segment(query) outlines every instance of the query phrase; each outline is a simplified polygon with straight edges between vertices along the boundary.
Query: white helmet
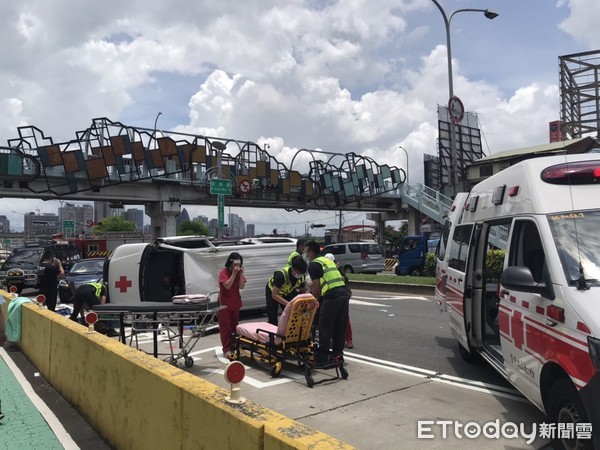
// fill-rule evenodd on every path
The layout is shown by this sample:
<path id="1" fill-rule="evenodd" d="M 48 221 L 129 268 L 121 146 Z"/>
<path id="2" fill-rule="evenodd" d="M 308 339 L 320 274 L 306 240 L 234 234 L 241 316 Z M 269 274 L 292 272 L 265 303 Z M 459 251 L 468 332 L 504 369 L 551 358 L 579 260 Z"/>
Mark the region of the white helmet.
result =
<path id="1" fill-rule="evenodd" d="M 331 253 L 327 253 L 326 255 L 325 253 L 325 258 L 326 258 L 332 261 L 335 261 L 335 256 Z"/>

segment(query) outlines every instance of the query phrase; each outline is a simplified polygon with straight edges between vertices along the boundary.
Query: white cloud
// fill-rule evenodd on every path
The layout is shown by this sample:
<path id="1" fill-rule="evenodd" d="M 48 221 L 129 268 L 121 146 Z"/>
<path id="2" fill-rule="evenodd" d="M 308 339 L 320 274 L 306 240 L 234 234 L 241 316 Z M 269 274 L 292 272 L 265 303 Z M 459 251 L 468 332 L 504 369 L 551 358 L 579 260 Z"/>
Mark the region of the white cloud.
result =
<path id="1" fill-rule="evenodd" d="M 6 139 L 16 137 L 16 127 L 27 124 L 35 125 L 57 140 L 71 139 L 94 118 L 105 116 L 117 121 L 135 117 L 137 126 L 152 128 L 157 111 L 164 111 L 160 123 L 170 120 L 172 130 L 256 142 L 287 165 L 299 149 L 322 149 L 328 152 L 366 154 L 381 163 L 405 167 L 406 159 L 400 145 L 408 151 L 411 184 L 422 179 L 423 153 L 436 154 L 437 106 L 448 99 L 448 72 L 440 17 L 430 0 L 347 0 L 293 0 L 288 2 L 249 0 L 242 6 L 227 2 L 164 1 L 90 2 L 25 0 L 0 4 L 1 69 L 0 74 L 0 135 Z M 469 28 L 471 22 L 461 20 L 454 30 L 459 37 L 453 64 L 454 90 L 469 111 L 476 111 L 491 152 L 547 142 L 547 122 L 559 118 L 558 89 L 538 67 L 511 66 L 511 59 L 522 61 L 530 56 L 527 45 L 556 35 L 559 23 L 569 46 L 569 36 L 592 49 L 600 44 L 593 30 L 600 17 L 600 7 L 596 0 L 529 0 L 539 11 L 536 22 L 521 26 L 512 4 L 502 3 L 492 31 Z M 498 35 L 506 40 L 506 49 L 493 53 L 460 51 L 466 40 L 466 29 L 481 48 L 499 49 Z M 293 167 L 308 168 L 310 154 L 299 153 Z M 497 73 L 485 66 L 505 61 L 506 72 Z M 556 71 L 556 56 L 551 48 L 545 50 Z M 476 0 L 464 0 L 459 7 L 478 7 Z M 475 60 L 477 75 L 471 71 Z"/>

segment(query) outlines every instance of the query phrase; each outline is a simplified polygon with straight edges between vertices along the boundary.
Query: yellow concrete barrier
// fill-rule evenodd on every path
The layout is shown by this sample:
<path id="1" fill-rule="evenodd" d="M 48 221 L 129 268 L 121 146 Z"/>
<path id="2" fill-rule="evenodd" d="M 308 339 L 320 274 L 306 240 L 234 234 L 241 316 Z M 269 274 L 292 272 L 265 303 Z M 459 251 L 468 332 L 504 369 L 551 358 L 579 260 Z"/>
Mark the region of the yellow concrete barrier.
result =
<path id="1" fill-rule="evenodd" d="M 22 337 L 20 344 L 23 351 L 49 382 L 67 399 L 79 409 L 88 420 L 109 443 L 119 449 L 158 448 L 181 449 L 263 449 L 276 450 L 299 449 L 351 449 L 347 444 L 252 402 L 232 406 L 223 401 L 230 392 L 164 362 L 97 333 L 88 334 L 86 328 L 59 315 L 32 304 L 24 304 L 23 308 Z"/>

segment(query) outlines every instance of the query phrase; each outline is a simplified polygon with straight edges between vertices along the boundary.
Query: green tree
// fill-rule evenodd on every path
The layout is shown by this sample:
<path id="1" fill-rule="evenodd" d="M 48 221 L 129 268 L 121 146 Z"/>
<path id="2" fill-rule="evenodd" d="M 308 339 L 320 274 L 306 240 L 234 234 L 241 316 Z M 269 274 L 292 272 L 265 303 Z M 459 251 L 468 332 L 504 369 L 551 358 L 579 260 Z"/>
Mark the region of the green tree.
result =
<path id="1" fill-rule="evenodd" d="M 93 232 L 96 234 L 101 234 L 109 232 L 134 232 L 136 228 L 135 222 L 126 220 L 123 217 L 117 216 L 112 217 L 104 218 L 100 224 L 93 227 Z"/>
<path id="2" fill-rule="evenodd" d="M 196 221 L 183 221 L 179 226 L 177 232 L 177 236 L 196 235 L 208 235 L 208 228 L 202 222 Z"/>

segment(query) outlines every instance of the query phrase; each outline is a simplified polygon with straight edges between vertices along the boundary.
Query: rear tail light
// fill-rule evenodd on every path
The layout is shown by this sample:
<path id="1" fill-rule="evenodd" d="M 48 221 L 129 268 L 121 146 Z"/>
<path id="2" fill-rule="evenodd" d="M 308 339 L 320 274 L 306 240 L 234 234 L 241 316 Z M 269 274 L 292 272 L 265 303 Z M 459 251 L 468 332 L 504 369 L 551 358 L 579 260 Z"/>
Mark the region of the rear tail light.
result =
<path id="1" fill-rule="evenodd" d="M 582 161 L 580 162 L 564 163 L 548 167 L 542 171 L 541 176 L 542 181 L 552 184 L 572 185 L 585 184 L 595 184 L 600 182 L 600 163 L 597 161 Z"/>

